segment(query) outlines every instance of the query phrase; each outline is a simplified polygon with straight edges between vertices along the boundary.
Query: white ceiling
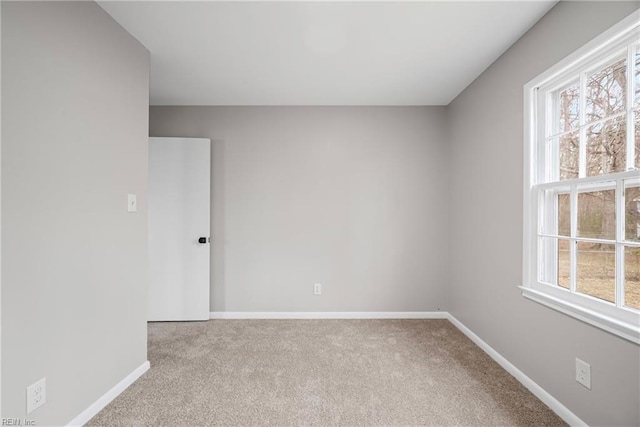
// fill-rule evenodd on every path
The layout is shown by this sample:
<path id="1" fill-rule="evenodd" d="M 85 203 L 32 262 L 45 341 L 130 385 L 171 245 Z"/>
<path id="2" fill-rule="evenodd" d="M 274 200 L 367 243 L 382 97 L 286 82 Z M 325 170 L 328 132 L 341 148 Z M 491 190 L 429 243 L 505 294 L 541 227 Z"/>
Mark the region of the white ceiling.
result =
<path id="1" fill-rule="evenodd" d="M 557 2 L 553 1 L 516 2 L 512 1 L 488 2 L 281 2 L 101 1 L 100 5 L 151 52 L 151 105 L 447 105 Z"/>

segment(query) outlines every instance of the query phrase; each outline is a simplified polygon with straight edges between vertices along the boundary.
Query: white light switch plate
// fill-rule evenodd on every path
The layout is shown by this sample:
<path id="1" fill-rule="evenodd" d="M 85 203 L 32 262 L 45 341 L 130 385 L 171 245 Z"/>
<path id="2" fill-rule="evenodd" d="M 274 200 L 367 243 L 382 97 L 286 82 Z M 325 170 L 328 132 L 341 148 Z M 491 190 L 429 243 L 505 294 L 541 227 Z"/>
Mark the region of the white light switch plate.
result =
<path id="1" fill-rule="evenodd" d="M 137 212 L 137 198 L 135 194 L 128 194 L 128 203 L 127 208 L 128 212 Z"/>

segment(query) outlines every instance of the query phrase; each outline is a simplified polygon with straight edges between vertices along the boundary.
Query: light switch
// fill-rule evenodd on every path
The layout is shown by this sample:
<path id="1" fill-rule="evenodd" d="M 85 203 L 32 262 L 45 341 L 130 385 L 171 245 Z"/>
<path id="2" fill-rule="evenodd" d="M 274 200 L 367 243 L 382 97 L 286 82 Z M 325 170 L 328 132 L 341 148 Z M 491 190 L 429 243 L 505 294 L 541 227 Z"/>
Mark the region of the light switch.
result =
<path id="1" fill-rule="evenodd" d="M 128 194 L 128 203 L 127 208 L 128 212 L 137 212 L 137 198 L 135 194 Z"/>

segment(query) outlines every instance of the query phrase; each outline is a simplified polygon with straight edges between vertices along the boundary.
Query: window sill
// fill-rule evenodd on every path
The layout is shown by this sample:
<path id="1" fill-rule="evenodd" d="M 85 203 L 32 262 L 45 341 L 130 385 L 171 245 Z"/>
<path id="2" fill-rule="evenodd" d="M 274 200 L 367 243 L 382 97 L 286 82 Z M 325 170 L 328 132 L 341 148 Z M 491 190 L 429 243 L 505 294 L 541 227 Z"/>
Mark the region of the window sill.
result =
<path id="1" fill-rule="evenodd" d="M 555 310 L 597 327 L 639 345 L 640 343 L 640 323 L 633 324 L 606 316 L 594 311 L 563 300 L 545 293 L 526 287 L 520 286 L 523 296 L 528 299 L 551 308 Z"/>

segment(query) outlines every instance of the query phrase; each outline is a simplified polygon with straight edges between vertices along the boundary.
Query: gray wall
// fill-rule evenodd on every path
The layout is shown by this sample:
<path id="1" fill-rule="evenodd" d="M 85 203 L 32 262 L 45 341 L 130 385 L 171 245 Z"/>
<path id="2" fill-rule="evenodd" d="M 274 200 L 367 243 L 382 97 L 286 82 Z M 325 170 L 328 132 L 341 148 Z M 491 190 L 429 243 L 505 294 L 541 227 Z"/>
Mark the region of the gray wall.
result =
<path id="1" fill-rule="evenodd" d="M 42 377 L 47 377 L 47 403 L 28 416 L 40 425 L 64 425 L 146 360 L 146 294 L 147 290 L 146 203 L 149 56 L 147 51 L 93 2 L 58 3 L 2 2 L 2 283 L 2 417 L 25 417 L 25 388 Z M 127 193 L 138 194 L 139 213 L 126 213 Z"/>
<path id="2" fill-rule="evenodd" d="M 456 99 L 447 109 L 451 135 L 451 229 L 452 237 L 450 278 L 451 312 L 490 345 L 590 425 L 640 425 L 640 347 L 610 334 L 523 298 L 518 287 L 522 281 L 523 115 L 523 85 L 638 8 L 639 2 L 611 3 L 561 2 Z M 576 356 L 592 365 L 592 391 L 587 390 L 575 382 L 574 362 Z"/>
<path id="3" fill-rule="evenodd" d="M 212 311 L 399 311 L 448 310 L 524 372 L 591 425 L 640 425 L 640 347 L 522 298 L 517 287 L 521 280 L 522 218 L 522 85 L 637 8 L 639 3 L 560 3 L 447 108 L 315 107 L 292 108 L 152 107 L 150 135 L 208 137 L 213 139 L 212 256 Z M 24 387 L 46 375 L 49 403 L 29 416 L 42 424 L 64 424 L 146 360 L 146 191 L 148 75 L 148 53 L 94 3 L 2 3 L 2 10 L 2 318 L 2 408 L 4 417 L 24 417 Z M 575 356 L 592 364 L 593 390 L 585 390 L 573 380 Z M 126 193 L 138 193 L 139 213 L 126 213 Z M 312 296 L 312 283 L 323 282 L 323 296 Z"/>
<path id="4" fill-rule="evenodd" d="M 207 137 L 213 139 L 212 194 L 212 228 L 213 232 L 211 310 L 218 311 L 411 311 L 435 310 L 444 307 L 447 289 L 444 285 L 447 253 L 447 191 L 442 176 L 446 173 L 445 108 L 433 107 L 151 107 L 150 136 Z M 323 283 L 323 295 L 314 297 L 312 289 L 314 282 Z"/>

